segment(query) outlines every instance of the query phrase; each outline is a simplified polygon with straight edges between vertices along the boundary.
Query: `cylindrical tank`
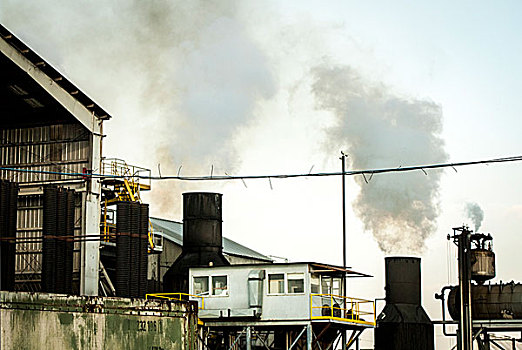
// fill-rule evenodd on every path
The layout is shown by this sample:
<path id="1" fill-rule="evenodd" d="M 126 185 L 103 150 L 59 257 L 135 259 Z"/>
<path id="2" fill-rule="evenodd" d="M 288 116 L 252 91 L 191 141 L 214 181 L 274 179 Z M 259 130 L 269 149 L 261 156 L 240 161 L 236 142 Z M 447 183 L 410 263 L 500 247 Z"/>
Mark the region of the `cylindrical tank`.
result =
<path id="1" fill-rule="evenodd" d="M 479 283 L 483 283 L 486 281 L 495 277 L 495 255 L 493 251 L 486 249 L 471 249 L 471 278 Z"/>
<path id="2" fill-rule="evenodd" d="M 513 282 L 506 284 L 480 285 L 472 285 L 471 291 L 472 305 L 472 318 L 478 320 L 518 319 L 522 319 L 522 284 Z M 458 287 L 453 287 L 448 296 L 448 310 L 451 317 L 455 320 L 459 320 L 460 308 L 460 303 L 458 295 Z"/>

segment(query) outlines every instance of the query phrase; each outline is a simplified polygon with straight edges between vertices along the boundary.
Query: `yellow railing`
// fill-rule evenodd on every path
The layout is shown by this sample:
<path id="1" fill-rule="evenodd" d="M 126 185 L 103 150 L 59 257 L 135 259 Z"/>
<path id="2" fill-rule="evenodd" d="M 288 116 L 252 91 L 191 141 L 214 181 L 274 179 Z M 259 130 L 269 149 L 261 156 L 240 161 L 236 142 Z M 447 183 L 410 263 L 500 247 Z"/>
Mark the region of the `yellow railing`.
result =
<path id="1" fill-rule="evenodd" d="M 370 300 L 361 299 L 329 294 L 310 294 L 310 315 L 311 319 L 330 319 L 368 325 L 375 325 L 375 302 Z"/>
<path id="2" fill-rule="evenodd" d="M 202 296 L 195 295 L 184 293 L 155 293 L 151 294 L 146 294 L 146 300 L 153 298 L 172 300 L 188 300 L 197 301 L 198 303 L 198 309 L 204 309 L 204 297 Z"/>
<path id="3" fill-rule="evenodd" d="M 151 170 L 141 167 L 133 165 L 127 164 L 124 160 L 116 158 L 104 158 L 102 161 L 102 174 L 107 175 L 121 176 L 127 179 L 129 179 L 129 183 L 134 187 L 138 187 L 145 190 L 150 190 L 151 186 L 151 179 L 150 181 Z"/>

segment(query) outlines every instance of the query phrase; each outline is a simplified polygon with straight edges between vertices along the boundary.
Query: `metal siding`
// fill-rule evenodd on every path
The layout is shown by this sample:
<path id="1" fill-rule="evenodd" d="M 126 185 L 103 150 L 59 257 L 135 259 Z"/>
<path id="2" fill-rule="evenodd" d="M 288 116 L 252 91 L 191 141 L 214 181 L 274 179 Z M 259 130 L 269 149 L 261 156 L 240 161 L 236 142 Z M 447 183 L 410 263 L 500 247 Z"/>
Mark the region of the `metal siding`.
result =
<path id="1" fill-rule="evenodd" d="M 89 132 L 79 123 L 74 124 L 61 124 L 22 128 L 0 129 L 0 164 L 4 167 L 10 167 L 30 170 L 78 173 L 82 173 L 84 167 L 89 169 L 89 159 L 90 149 Z M 17 237 L 26 238 L 37 238 L 42 236 L 42 218 L 43 214 L 41 188 L 42 183 L 50 183 L 58 181 L 66 187 L 69 180 L 81 180 L 81 176 L 72 176 L 51 174 L 12 172 L 3 169 L 0 173 L 0 178 L 18 182 L 22 185 L 22 189 L 32 189 L 30 194 L 24 194 L 23 190 L 19 193 L 18 202 Z M 18 284 L 25 284 L 24 290 L 39 291 L 39 282 L 41 270 L 41 256 L 42 242 L 17 243 L 16 271 Z M 81 193 L 77 193 L 76 197 L 75 212 L 75 225 L 74 234 L 79 235 L 82 231 L 82 206 Z M 73 271 L 77 276 L 80 268 L 80 242 L 75 242 L 74 249 Z M 71 186 L 76 190 L 84 188 L 85 182 L 81 182 Z"/>
<path id="2" fill-rule="evenodd" d="M 0 142 L 1 154 L 0 163 L 5 167 L 19 168 L 27 170 L 77 173 L 81 173 L 84 167 L 89 168 L 89 132 L 79 124 L 64 124 L 27 128 L 2 129 Z M 63 180 L 78 179 L 78 176 L 73 176 L 50 174 L 11 172 L 4 169 L 1 173 L 1 178 L 22 183 L 27 183 L 54 180 Z"/>

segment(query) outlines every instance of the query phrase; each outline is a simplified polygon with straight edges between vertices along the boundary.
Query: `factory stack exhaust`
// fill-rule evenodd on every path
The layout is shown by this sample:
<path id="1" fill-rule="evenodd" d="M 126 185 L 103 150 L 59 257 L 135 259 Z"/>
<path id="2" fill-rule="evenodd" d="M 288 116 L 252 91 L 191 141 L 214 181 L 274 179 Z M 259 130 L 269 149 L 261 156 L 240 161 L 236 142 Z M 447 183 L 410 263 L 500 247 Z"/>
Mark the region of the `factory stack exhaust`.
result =
<path id="1" fill-rule="evenodd" d="M 421 304 L 421 287 L 420 258 L 404 257 L 386 257 L 385 261 L 386 305 L 378 317 L 375 332 L 375 350 L 434 350 L 434 329 L 433 324 Z"/>
<path id="2" fill-rule="evenodd" d="M 223 255 L 222 240 L 222 194 L 217 193 L 197 192 L 183 193 L 183 248 L 182 253 L 176 260 L 166 273 L 163 280 L 163 288 L 165 292 L 183 292 L 188 293 L 189 289 L 189 268 L 193 267 L 226 266 L 230 264 Z"/>

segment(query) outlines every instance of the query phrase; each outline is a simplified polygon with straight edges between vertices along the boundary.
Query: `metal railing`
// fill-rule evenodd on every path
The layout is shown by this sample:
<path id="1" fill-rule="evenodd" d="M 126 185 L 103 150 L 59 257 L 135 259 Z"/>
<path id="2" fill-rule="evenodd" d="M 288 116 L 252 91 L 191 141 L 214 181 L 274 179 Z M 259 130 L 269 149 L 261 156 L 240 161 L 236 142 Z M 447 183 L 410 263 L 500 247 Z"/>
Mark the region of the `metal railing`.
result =
<path id="1" fill-rule="evenodd" d="M 329 294 L 310 294 L 310 319 L 329 319 L 375 326 L 376 321 L 375 310 L 375 301 Z"/>
<path id="2" fill-rule="evenodd" d="M 150 294 L 146 294 L 146 300 L 152 299 L 155 298 L 159 299 L 176 300 L 184 300 L 197 301 L 198 305 L 198 309 L 204 309 L 204 298 L 203 296 L 195 295 L 184 293 L 154 293 Z"/>
<path id="3" fill-rule="evenodd" d="M 133 165 L 127 164 L 125 160 L 120 159 L 116 158 L 103 158 L 102 161 L 102 174 L 106 175 L 119 176 L 129 179 L 129 181 L 133 186 L 136 185 L 150 189 L 151 183 L 150 177 L 151 175 L 151 170 L 141 167 Z"/>

